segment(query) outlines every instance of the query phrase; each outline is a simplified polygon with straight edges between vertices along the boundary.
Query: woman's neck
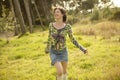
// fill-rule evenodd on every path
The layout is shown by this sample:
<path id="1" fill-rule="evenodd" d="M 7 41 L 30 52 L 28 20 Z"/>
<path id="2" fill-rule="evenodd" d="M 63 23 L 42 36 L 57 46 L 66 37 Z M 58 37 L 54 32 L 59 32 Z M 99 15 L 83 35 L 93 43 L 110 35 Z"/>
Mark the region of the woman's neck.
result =
<path id="1" fill-rule="evenodd" d="M 63 24 L 63 23 L 62 19 L 58 19 L 57 21 L 56 19 L 56 24 L 59 25 Z"/>

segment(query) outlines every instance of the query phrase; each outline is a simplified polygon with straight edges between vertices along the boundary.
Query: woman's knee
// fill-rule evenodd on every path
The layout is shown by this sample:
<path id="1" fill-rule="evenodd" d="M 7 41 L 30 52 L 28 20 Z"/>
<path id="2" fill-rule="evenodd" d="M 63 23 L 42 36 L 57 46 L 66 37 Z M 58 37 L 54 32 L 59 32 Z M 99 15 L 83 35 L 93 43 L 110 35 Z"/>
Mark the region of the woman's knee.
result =
<path id="1" fill-rule="evenodd" d="M 61 76 L 63 73 L 62 69 L 61 71 L 60 69 L 57 73 L 58 76 Z"/>
<path id="2" fill-rule="evenodd" d="M 55 65 L 57 71 L 57 75 L 60 76 L 63 74 L 63 68 L 60 62 L 56 62 Z"/>
<path id="3" fill-rule="evenodd" d="M 67 62 L 62 62 L 63 72 L 63 74 L 66 74 L 67 72 Z"/>
<path id="4" fill-rule="evenodd" d="M 67 70 L 65 68 L 63 71 L 63 74 L 67 74 Z"/>

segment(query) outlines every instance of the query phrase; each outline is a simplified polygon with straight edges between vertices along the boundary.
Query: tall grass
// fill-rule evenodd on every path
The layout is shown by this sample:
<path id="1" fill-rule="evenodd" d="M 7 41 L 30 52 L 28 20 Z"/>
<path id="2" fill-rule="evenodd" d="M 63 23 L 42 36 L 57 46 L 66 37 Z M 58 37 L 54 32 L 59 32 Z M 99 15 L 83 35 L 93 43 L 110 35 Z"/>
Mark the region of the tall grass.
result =
<path id="1" fill-rule="evenodd" d="M 118 22 L 104 21 L 106 22 L 94 23 L 90 23 L 86 25 L 82 24 L 82 25 L 78 23 L 74 25 L 78 26 L 80 27 L 76 28 L 76 30 L 75 34 L 91 35 L 97 36 L 101 36 L 106 39 L 109 39 L 114 36 L 119 35 L 120 35 L 120 24 L 116 23 Z M 80 29 L 77 28 L 81 27 L 80 28 Z"/>

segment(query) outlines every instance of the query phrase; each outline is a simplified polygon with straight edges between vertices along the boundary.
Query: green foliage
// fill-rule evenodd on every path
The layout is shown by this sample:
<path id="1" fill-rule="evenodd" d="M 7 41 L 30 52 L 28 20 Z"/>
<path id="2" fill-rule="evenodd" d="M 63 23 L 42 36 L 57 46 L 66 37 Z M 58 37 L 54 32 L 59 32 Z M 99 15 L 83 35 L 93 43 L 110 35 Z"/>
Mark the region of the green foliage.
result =
<path id="1" fill-rule="evenodd" d="M 104 20 L 102 19 L 109 20 L 119 20 L 120 16 L 119 17 L 120 13 L 120 12 L 119 8 L 113 8 L 113 9 L 108 7 L 106 8 L 105 8 L 98 10 L 95 9 L 92 14 L 90 19 L 91 21 L 100 20 Z"/>
<path id="2" fill-rule="evenodd" d="M 82 1 L 82 7 L 81 5 L 82 8 L 80 9 L 85 10 L 86 10 L 94 8 L 94 0 L 86 0 Z M 95 0 L 97 1 L 99 0 Z"/>
<path id="3" fill-rule="evenodd" d="M 102 18 L 106 18 L 104 19 L 109 18 L 113 15 L 110 8 L 106 7 L 108 8 L 104 8 L 102 12 Z"/>
<path id="4" fill-rule="evenodd" d="M 120 20 L 120 11 L 116 11 L 110 19 L 111 20 Z"/>
<path id="5" fill-rule="evenodd" d="M 73 24 L 77 22 L 78 21 L 78 17 L 76 17 L 72 15 L 69 15 L 67 16 L 68 18 L 67 22 L 71 24 Z"/>
<path id="6" fill-rule="evenodd" d="M 110 0 L 100 0 L 104 3 L 106 3 L 112 1 Z"/>
<path id="7" fill-rule="evenodd" d="M 98 10 L 94 10 L 92 14 L 90 19 L 91 21 L 98 20 L 99 20 L 100 16 L 99 11 Z"/>
<path id="8" fill-rule="evenodd" d="M 14 28 L 13 23 L 14 25 L 12 18 L 13 20 L 13 14 L 12 13 L 8 11 L 9 10 L 4 7 L 6 6 L 1 6 L 3 7 L 2 12 L 2 18 L 0 18 L 0 32 L 4 32 L 7 31 L 5 32 L 14 30 Z"/>

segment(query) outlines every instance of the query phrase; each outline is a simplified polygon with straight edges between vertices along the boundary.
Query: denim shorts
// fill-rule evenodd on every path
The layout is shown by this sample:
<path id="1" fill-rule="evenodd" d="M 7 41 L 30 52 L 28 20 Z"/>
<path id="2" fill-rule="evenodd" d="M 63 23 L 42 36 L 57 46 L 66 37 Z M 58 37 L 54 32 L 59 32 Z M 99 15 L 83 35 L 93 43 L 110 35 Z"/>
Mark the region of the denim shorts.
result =
<path id="1" fill-rule="evenodd" d="M 68 62 L 68 53 L 67 48 L 65 48 L 62 50 L 55 50 L 54 48 L 50 48 L 50 53 L 51 65 L 53 65 L 57 62 L 63 62 L 61 61 Z"/>

